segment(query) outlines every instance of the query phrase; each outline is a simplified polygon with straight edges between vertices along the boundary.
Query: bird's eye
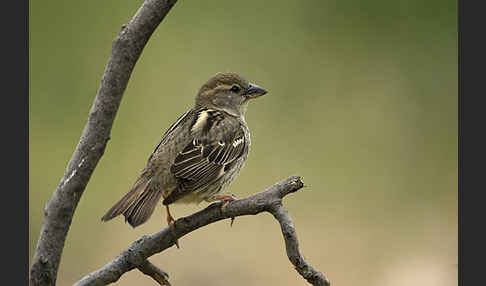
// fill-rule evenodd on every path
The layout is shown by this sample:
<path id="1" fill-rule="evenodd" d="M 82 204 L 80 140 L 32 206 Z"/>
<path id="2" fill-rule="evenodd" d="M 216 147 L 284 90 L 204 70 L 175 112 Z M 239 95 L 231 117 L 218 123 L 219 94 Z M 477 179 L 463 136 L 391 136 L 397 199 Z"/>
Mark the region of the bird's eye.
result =
<path id="1" fill-rule="evenodd" d="M 236 85 L 233 85 L 230 90 L 236 93 L 238 93 L 240 91 L 240 87 Z"/>

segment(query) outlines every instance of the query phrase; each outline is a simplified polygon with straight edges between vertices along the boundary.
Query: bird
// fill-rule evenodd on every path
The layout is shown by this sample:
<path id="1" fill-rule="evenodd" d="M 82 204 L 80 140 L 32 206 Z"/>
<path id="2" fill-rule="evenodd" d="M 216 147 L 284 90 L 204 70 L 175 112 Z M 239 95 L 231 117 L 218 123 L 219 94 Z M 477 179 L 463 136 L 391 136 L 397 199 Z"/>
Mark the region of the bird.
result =
<path id="1" fill-rule="evenodd" d="M 178 118 L 167 130 L 158 144 L 150 155 L 143 169 L 131 189 L 102 217 L 102 221 L 107 221 L 122 214 L 127 222 L 134 228 L 146 222 L 152 215 L 157 204 L 161 200 L 166 209 L 166 218 L 169 227 L 174 230 L 174 219 L 169 210 L 169 205 L 176 203 L 194 203 L 222 201 L 221 210 L 224 214 L 225 207 L 237 198 L 232 194 L 223 193 L 240 172 L 247 160 L 250 147 L 250 130 L 244 118 L 250 101 L 268 93 L 265 89 L 250 82 L 240 75 L 233 72 L 219 72 L 210 78 L 199 90 L 195 98 L 194 106 Z"/>

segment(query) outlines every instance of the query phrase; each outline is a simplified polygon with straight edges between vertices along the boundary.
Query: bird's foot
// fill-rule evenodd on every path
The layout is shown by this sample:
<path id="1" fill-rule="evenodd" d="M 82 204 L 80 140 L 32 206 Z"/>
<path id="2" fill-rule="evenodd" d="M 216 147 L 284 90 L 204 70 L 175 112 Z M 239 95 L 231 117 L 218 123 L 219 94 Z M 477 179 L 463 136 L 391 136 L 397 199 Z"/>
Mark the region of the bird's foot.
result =
<path id="1" fill-rule="evenodd" d="M 225 211 L 225 207 L 231 202 L 237 200 L 237 198 L 232 194 L 226 194 L 222 195 L 216 195 L 215 198 L 217 200 L 221 200 L 223 203 L 221 207 L 221 209 L 223 216 L 226 216 Z M 234 222 L 235 218 L 233 217 L 231 217 L 230 227 L 231 226 L 232 226 Z"/>
<path id="2" fill-rule="evenodd" d="M 166 204 L 167 217 L 167 221 L 168 225 L 172 232 L 175 237 L 175 220 L 170 213 L 169 208 Z M 180 248 L 180 247 L 177 239 L 176 238 L 175 243 L 176 246 L 179 250 Z"/>

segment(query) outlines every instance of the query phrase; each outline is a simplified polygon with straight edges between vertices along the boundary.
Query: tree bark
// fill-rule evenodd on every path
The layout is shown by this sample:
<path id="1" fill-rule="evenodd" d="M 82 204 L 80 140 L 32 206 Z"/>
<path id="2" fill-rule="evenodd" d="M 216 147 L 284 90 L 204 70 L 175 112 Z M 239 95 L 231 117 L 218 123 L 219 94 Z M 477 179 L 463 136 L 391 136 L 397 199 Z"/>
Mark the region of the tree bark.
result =
<path id="1" fill-rule="evenodd" d="M 243 199 L 235 200 L 225 207 L 225 217 L 221 210 L 221 203 L 214 203 L 204 209 L 189 216 L 180 218 L 175 223 L 175 230 L 171 231 L 167 226 L 161 231 L 150 236 L 146 235 L 134 242 L 116 258 L 98 270 L 84 277 L 73 285 L 78 286 L 101 286 L 116 282 L 124 273 L 136 268 L 145 273 L 143 269 L 139 269 L 141 265 L 145 267 L 146 262 L 149 257 L 174 245 L 177 239 L 197 229 L 221 220 L 246 215 L 255 215 L 265 211 L 271 213 L 279 223 L 281 228 L 286 247 L 287 256 L 299 274 L 311 284 L 317 286 L 329 286 L 330 282 L 322 273 L 316 270 L 306 262 L 300 253 L 297 236 L 293 222 L 282 204 L 283 197 L 300 189 L 304 186 L 300 177 L 292 176 L 270 187 L 264 191 Z"/>
<path id="2" fill-rule="evenodd" d="M 103 154 L 109 139 L 113 122 L 132 71 L 143 49 L 153 32 L 171 9 L 177 0 L 146 0 L 130 22 L 123 27 L 113 44 L 112 51 L 103 75 L 97 94 L 81 137 L 62 179 L 45 207 L 43 223 L 30 271 L 30 285 L 55 285 L 59 265 L 66 237 L 77 205 L 96 166 Z"/>

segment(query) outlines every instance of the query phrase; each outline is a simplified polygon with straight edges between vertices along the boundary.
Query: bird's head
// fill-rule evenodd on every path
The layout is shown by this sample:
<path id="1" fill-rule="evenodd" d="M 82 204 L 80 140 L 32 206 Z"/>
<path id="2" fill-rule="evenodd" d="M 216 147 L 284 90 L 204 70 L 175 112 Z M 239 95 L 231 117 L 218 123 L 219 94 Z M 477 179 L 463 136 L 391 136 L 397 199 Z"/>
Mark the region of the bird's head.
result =
<path id="1" fill-rule="evenodd" d="M 267 93 L 267 91 L 259 86 L 249 82 L 238 74 L 228 72 L 226 73 L 218 73 L 208 80 L 201 88 L 196 98 L 196 107 L 202 107 L 211 108 L 224 111 L 235 116 L 244 117 L 249 100 L 255 98 L 259 97 Z"/>

